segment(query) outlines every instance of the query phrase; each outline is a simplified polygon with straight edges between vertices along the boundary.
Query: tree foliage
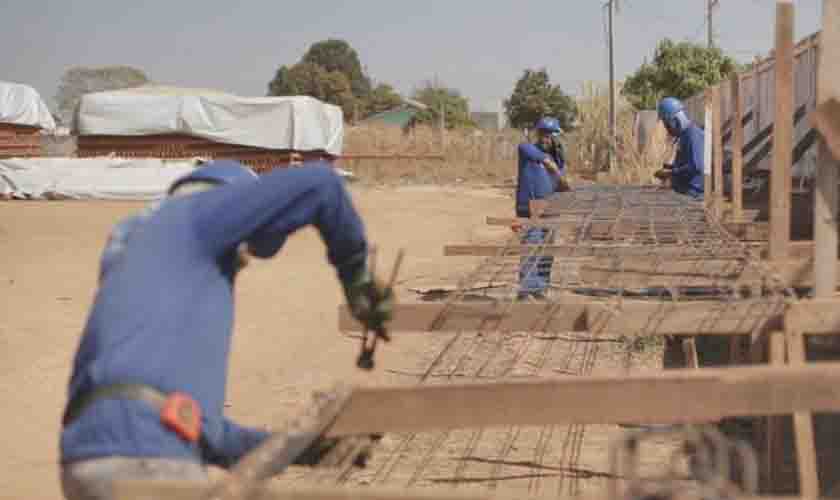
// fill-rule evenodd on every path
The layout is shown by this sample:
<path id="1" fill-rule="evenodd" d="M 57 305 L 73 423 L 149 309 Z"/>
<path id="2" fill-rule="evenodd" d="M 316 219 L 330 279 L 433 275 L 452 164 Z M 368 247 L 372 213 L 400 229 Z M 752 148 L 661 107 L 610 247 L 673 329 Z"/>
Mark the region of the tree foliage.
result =
<path id="1" fill-rule="evenodd" d="M 301 62 L 317 64 L 329 72 L 337 71 L 345 75 L 350 83 L 353 94 L 360 98 L 366 97 L 371 92 L 371 84 L 362 67 L 358 53 L 346 41 L 339 39 L 329 39 L 312 44 L 302 58 Z"/>
<path id="2" fill-rule="evenodd" d="M 356 99 L 352 91 L 350 82 L 344 74 L 338 71 L 329 71 L 314 63 L 306 62 L 301 62 L 291 67 L 281 66 L 278 70 L 274 78 L 269 85 L 269 95 L 278 96 L 307 95 L 326 102 L 340 106 L 346 116 L 353 116 Z"/>
<path id="3" fill-rule="evenodd" d="M 551 84 L 548 73 L 545 69 L 534 70 L 526 69 L 521 77 L 517 82 L 510 98 L 503 102 L 510 125 L 516 128 L 523 128 L 530 127 L 543 116 L 552 116 L 558 119 L 561 125 L 565 129 L 571 128 L 577 112 L 575 101 L 563 92 L 559 86 Z"/>
<path id="4" fill-rule="evenodd" d="M 468 100 L 456 90 L 427 81 L 422 87 L 416 90 L 413 95 L 413 99 L 427 105 L 428 109 L 420 111 L 416 117 L 418 122 L 436 124 L 440 123 L 441 113 L 443 110 L 445 126 L 451 128 L 474 126 L 470 116 Z"/>
<path id="5" fill-rule="evenodd" d="M 381 83 L 374 87 L 371 91 L 364 103 L 364 110 L 365 114 L 375 114 L 400 106 L 403 101 L 400 95 L 388 84 Z"/>
<path id="6" fill-rule="evenodd" d="M 718 83 L 738 69 L 737 63 L 718 48 L 712 48 L 689 42 L 675 42 L 666 38 L 658 44 L 652 62 L 646 62 L 623 83 L 622 94 L 638 109 L 654 109 L 661 98 L 668 96 L 683 99 L 696 95 L 707 87 Z"/>
<path id="7" fill-rule="evenodd" d="M 102 67 L 74 67 L 65 71 L 58 88 L 56 99 L 60 119 L 65 123 L 69 123 L 82 96 L 89 93 L 122 89 L 136 87 L 149 83 L 149 79 L 142 70 L 128 66 L 106 66 Z"/>

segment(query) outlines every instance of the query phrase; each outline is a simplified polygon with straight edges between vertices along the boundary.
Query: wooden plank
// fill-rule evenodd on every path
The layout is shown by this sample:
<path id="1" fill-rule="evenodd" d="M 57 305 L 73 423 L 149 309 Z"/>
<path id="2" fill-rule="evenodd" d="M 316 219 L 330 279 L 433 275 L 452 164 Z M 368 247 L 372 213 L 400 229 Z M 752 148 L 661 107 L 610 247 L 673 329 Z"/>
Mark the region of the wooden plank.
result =
<path id="1" fill-rule="evenodd" d="M 770 223 L 771 227 L 770 248 L 770 259 L 777 260 L 787 258 L 787 247 L 790 241 L 790 219 L 793 125 L 793 86 L 794 82 L 793 67 L 793 47 L 794 13 L 792 0 L 777 0 L 776 7 L 775 52 L 775 104 L 773 138 L 773 157 L 770 186 Z"/>
<path id="2" fill-rule="evenodd" d="M 743 156 L 742 152 L 744 143 L 744 132 L 742 118 L 744 114 L 743 103 L 740 90 L 740 78 L 737 73 L 732 76 L 730 83 L 731 87 L 731 97 L 733 105 L 732 126 L 732 141 L 731 145 L 732 157 L 732 217 L 737 219 L 741 217 L 743 212 Z"/>
<path id="3" fill-rule="evenodd" d="M 797 367 L 743 367 L 699 370 L 681 369 L 611 376 L 568 377 L 552 380 L 431 385 L 412 385 L 355 389 L 349 402 L 327 434 L 336 436 L 391 432 L 419 432 L 463 428 L 584 424 L 617 424 L 692 423 L 739 416 L 788 415 L 798 411 L 829 412 L 840 411 L 840 363 L 827 362 Z"/>
<path id="4" fill-rule="evenodd" d="M 831 152 L 829 137 L 825 128 L 816 123 L 822 134 L 822 139 L 819 143 L 816 178 L 814 217 L 815 257 L 817 267 L 815 292 L 818 297 L 827 297 L 833 295 L 838 274 L 837 266 L 838 252 L 838 218 L 840 214 L 837 185 L 840 180 L 840 151 Z M 840 55 L 840 5 L 835 1 L 823 0 L 822 38 L 817 65 L 817 101 L 820 108 L 840 98 L 840 64 L 837 59 Z"/>
<path id="5" fill-rule="evenodd" d="M 538 304 L 528 303 L 518 303 L 505 305 L 462 303 L 448 304 L 399 304 L 395 306 L 394 318 L 388 325 L 389 330 L 397 332 L 419 332 L 442 331 L 442 332 L 495 330 L 508 331 L 544 331 L 557 332 L 582 331 L 585 327 L 585 306 L 581 298 L 581 303 L 575 304 L 566 302 Z M 343 305 L 339 307 L 339 330 L 347 332 L 359 332 L 363 330 L 363 326 L 353 318 L 347 306 Z"/>
<path id="6" fill-rule="evenodd" d="M 814 437 L 812 416 L 810 412 L 794 412 L 793 421 L 799 478 L 800 494 L 806 498 L 817 498 L 819 494 L 819 487 L 816 451 Z M 806 364 L 805 339 L 801 331 L 786 328 L 787 352 L 789 365 L 802 366 Z"/>
<path id="7" fill-rule="evenodd" d="M 722 107 L 721 88 L 718 84 L 711 88 L 712 128 L 707 130 L 711 130 L 712 139 L 713 177 L 713 185 L 712 204 L 713 212 L 719 221 L 721 217 L 723 209 L 722 205 L 724 200 L 723 177 L 723 156 L 722 133 Z"/>
<path id="8" fill-rule="evenodd" d="M 747 335 L 770 328 L 781 328 L 784 305 L 767 301 L 757 300 L 753 301 L 721 302 L 636 302 L 624 301 L 619 309 L 598 304 L 588 305 L 586 311 L 586 326 L 588 331 L 602 335 Z"/>
<path id="9" fill-rule="evenodd" d="M 712 134 L 708 133 L 713 128 L 712 119 L 713 97 L 711 88 L 706 88 L 704 96 L 704 132 L 704 170 L 704 191 L 706 194 L 704 197 L 704 205 L 706 209 L 710 209 L 713 198 L 712 193 L 712 157 L 713 139 Z"/>
<path id="10" fill-rule="evenodd" d="M 821 299 L 801 300 L 789 305 L 785 317 L 785 329 L 800 332 L 809 335 L 840 335 L 840 297 L 832 299 Z"/>
<path id="11" fill-rule="evenodd" d="M 412 488 L 380 487 L 355 487 L 293 486 L 268 485 L 258 488 L 252 500 L 520 500 L 522 496 L 496 492 L 492 490 L 455 491 L 451 488 L 434 487 Z M 114 500 L 207 500 L 211 491 L 208 484 L 196 481 L 178 480 L 119 480 L 114 482 Z M 732 496 L 730 500 L 806 500 L 799 497 L 766 497 Z M 578 496 L 576 500 L 616 500 L 603 496 Z"/>

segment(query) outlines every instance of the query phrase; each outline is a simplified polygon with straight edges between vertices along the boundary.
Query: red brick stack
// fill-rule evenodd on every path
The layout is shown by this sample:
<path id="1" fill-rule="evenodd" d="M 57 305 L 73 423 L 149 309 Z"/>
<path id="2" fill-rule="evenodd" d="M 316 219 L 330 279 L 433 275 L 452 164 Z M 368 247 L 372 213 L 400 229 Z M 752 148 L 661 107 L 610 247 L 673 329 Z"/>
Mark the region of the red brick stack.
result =
<path id="1" fill-rule="evenodd" d="M 0 123 L 0 158 L 25 157 L 35 157 L 41 155 L 40 127 L 34 126 Z"/>

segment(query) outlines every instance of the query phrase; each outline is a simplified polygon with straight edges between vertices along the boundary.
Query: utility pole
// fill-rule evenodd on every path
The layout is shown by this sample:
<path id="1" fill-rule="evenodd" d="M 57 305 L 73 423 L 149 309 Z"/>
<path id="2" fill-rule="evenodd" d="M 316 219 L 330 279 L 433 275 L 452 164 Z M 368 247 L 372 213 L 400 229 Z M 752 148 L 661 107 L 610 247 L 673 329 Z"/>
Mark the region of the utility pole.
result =
<path id="1" fill-rule="evenodd" d="M 609 50 L 609 90 L 610 94 L 609 99 L 609 153 L 608 157 L 609 161 L 609 170 L 613 172 L 615 164 L 616 142 L 616 92 L 615 75 L 614 52 L 614 26 L 613 22 L 614 6 L 615 0 L 608 0 L 607 6 L 608 10 Z"/>
<path id="2" fill-rule="evenodd" d="M 718 4 L 720 0 L 707 0 L 707 44 L 709 49 L 713 48 L 714 44 L 713 15 L 713 10 Z"/>

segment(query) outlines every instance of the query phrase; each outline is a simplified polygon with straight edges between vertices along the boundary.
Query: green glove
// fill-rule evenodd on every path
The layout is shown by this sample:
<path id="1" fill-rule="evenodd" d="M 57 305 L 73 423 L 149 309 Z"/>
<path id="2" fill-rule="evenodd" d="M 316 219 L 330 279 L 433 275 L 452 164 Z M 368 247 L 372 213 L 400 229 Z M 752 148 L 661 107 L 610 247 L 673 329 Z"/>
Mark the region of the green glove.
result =
<path id="1" fill-rule="evenodd" d="M 386 322 L 391 320 L 393 311 L 393 290 L 385 286 L 371 275 L 367 268 L 363 268 L 349 280 L 343 284 L 344 292 L 352 313 L 355 318 L 369 329 L 374 331 L 383 330 Z"/>

